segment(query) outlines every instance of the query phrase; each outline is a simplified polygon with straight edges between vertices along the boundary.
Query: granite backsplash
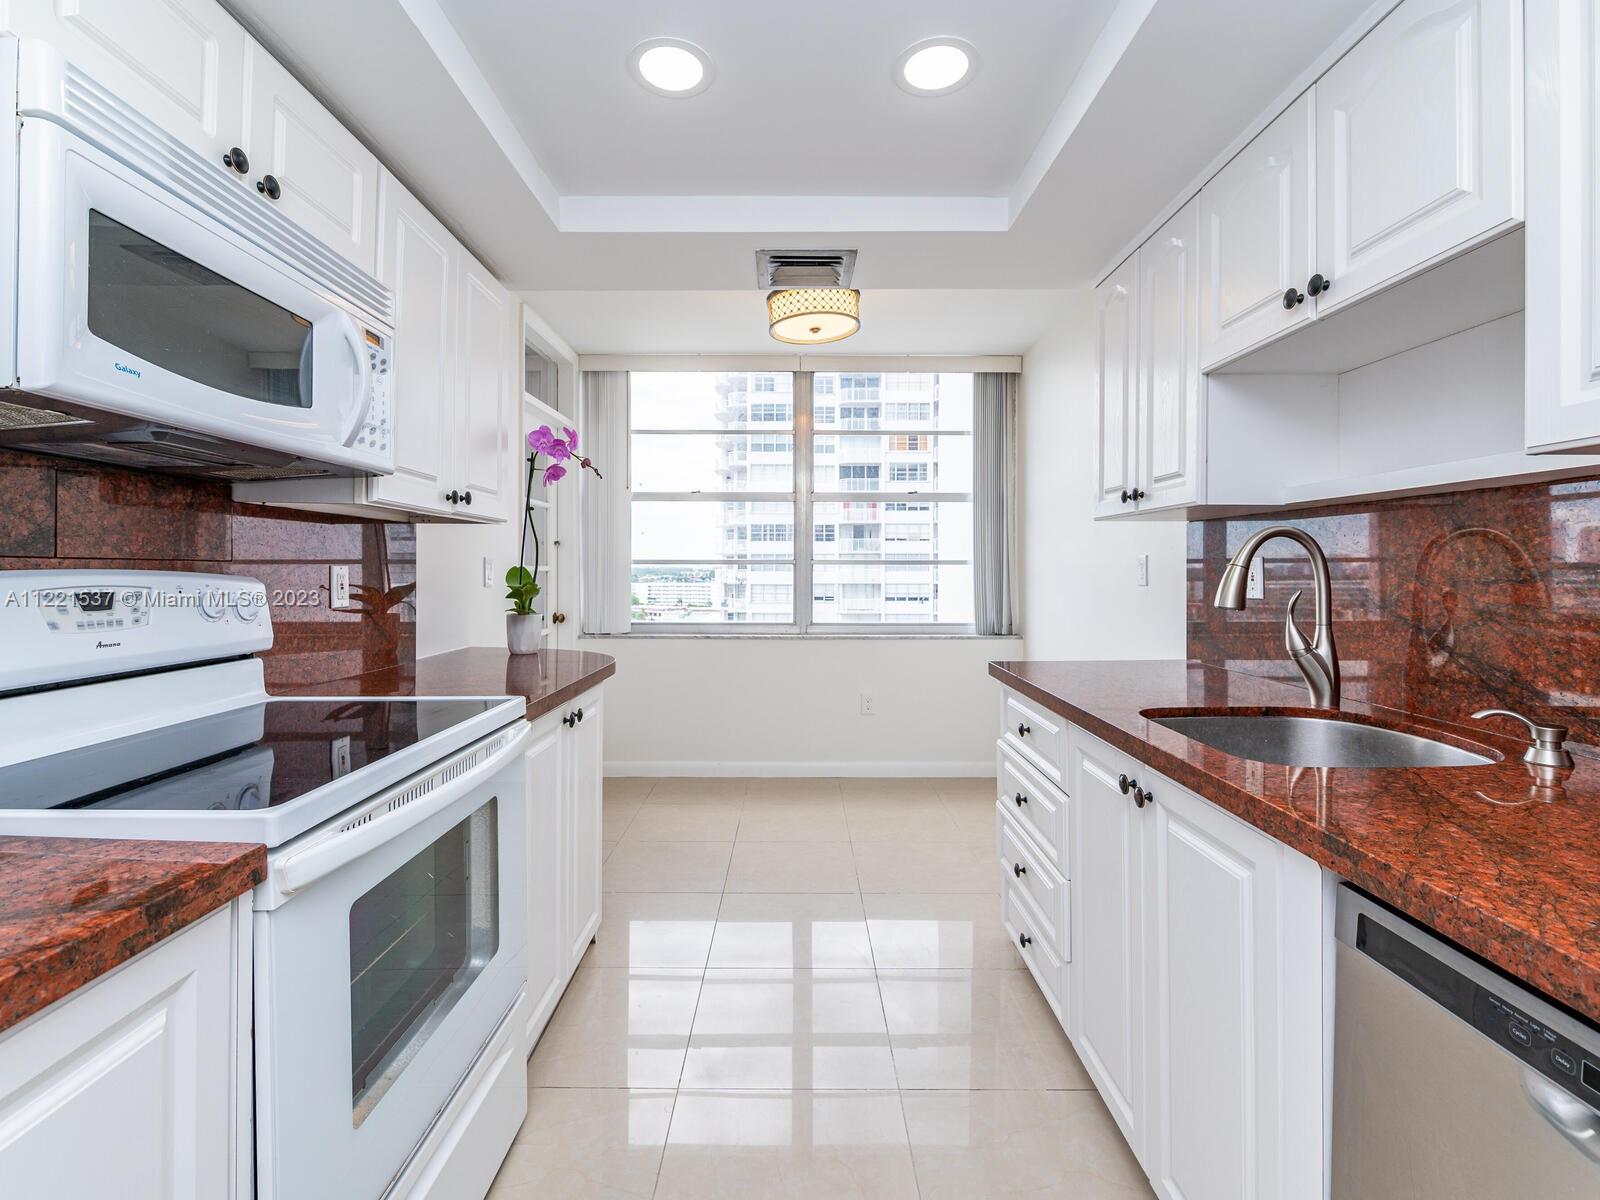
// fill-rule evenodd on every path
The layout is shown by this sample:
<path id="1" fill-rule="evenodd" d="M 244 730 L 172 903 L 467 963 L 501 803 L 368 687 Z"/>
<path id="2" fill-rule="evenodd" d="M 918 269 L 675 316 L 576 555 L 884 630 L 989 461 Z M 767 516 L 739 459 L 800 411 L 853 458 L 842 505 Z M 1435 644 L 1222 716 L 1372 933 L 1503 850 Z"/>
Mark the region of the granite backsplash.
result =
<path id="1" fill-rule="evenodd" d="M 1313 596 L 1309 562 L 1298 546 L 1279 540 L 1264 547 L 1266 601 L 1251 601 L 1243 611 L 1217 610 L 1210 602 L 1226 560 L 1250 533 L 1272 523 L 1295 524 L 1315 536 L 1328 555 L 1333 583 L 1335 631 L 1346 697 L 1472 726 L 1469 713 L 1483 707 L 1505 707 L 1568 725 L 1581 745 L 1600 755 L 1600 480 L 1585 480 L 1478 490 L 1336 506 L 1275 515 L 1195 521 L 1188 525 L 1188 657 L 1214 665 L 1291 680 L 1299 679 L 1283 648 L 1283 614 L 1292 591 L 1304 588 L 1299 617 L 1309 636 Z"/>
<path id="2" fill-rule="evenodd" d="M 410 524 L 311 514 L 233 502 L 227 484 L 112 468 L 0 450 L 0 569 L 129 569 L 201 571 L 244 575 L 259 579 L 268 589 L 275 637 L 273 649 L 264 656 L 268 688 L 302 685 L 415 662 L 415 528 Z M 342 564 L 350 567 L 353 607 L 338 611 L 329 608 L 329 567 Z"/>

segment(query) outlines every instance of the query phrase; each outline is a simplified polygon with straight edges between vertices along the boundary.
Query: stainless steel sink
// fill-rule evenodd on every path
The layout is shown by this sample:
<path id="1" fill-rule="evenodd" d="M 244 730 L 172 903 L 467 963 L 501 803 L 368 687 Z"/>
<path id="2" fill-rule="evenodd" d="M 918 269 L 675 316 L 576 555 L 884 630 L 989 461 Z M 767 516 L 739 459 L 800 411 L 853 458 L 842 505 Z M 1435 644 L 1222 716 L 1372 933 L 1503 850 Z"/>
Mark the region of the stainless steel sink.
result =
<path id="1" fill-rule="evenodd" d="M 1258 714 L 1150 716 L 1154 723 L 1240 758 L 1285 765 L 1315 767 L 1388 768 L 1459 767 L 1492 765 L 1497 759 L 1439 741 L 1388 728 L 1312 716 Z"/>

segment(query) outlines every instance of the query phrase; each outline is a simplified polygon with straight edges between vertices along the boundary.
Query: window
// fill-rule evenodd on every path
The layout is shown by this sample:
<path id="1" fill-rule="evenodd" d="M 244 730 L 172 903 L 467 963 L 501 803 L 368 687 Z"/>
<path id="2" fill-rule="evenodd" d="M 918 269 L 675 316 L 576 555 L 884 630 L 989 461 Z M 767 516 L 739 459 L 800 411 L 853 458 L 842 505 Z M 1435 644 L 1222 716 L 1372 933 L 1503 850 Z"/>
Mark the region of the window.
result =
<path id="1" fill-rule="evenodd" d="M 631 378 L 632 621 L 635 627 L 764 625 L 805 631 L 883 625 L 961 628 L 973 622 L 972 375 L 961 373 L 805 373 L 753 372 L 633 372 Z"/>

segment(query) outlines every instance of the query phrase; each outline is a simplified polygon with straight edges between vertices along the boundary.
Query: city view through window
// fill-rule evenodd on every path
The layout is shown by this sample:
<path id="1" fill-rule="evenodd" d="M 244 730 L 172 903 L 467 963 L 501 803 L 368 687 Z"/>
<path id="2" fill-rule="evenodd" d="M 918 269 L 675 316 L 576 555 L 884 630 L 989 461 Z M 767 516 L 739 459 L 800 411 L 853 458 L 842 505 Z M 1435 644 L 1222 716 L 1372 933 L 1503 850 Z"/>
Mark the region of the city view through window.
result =
<path id="1" fill-rule="evenodd" d="M 965 373 L 636 372 L 631 375 L 632 619 L 636 624 L 753 625 L 810 628 L 861 626 L 963 626 L 972 624 L 972 375 Z"/>

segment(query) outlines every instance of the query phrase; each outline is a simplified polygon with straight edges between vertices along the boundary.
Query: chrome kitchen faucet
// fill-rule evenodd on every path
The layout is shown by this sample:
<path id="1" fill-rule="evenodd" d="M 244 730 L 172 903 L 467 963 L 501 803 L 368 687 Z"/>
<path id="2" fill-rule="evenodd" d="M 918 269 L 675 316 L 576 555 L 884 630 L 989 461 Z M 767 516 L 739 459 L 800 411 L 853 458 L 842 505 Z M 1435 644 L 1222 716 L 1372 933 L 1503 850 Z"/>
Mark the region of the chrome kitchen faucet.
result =
<path id="1" fill-rule="evenodd" d="M 1284 628 L 1285 648 L 1306 682 L 1312 707 L 1338 709 L 1340 701 L 1340 675 L 1331 622 L 1331 579 L 1326 556 L 1316 540 L 1300 528 L 1284 525 L 1266 527 L 1250 536 L 1233 555 L 1222 576 L 1212 604 L 1219 609 L 1241 610 L 1245 608 L 1249 565 L 1262 545 L 1273 538 L 1281 537 L 1297 542 L 1305 548 L 1312 564 L 1315 592 L 1314 634 L 1309 642 L 1293 621 L 1296 605 L 1302 593 L 1297 590 L 1288 601 Z"/>

